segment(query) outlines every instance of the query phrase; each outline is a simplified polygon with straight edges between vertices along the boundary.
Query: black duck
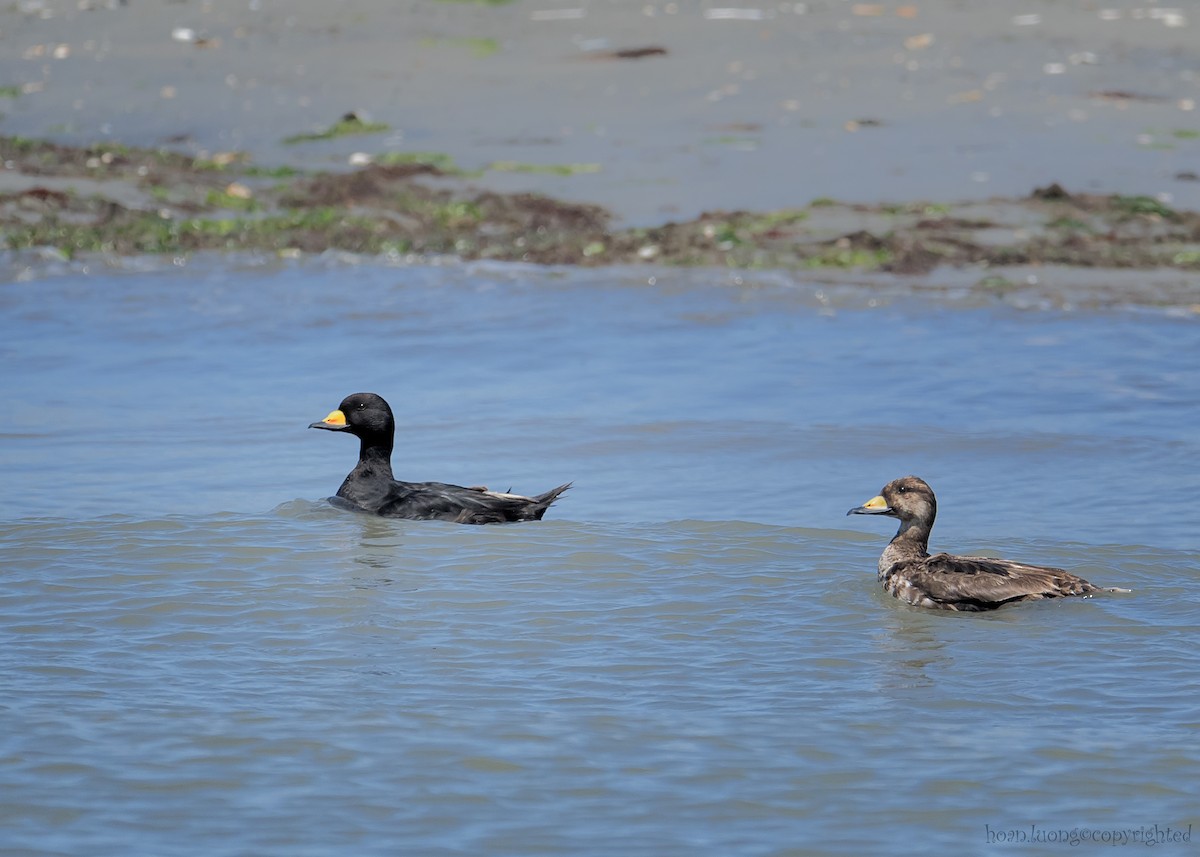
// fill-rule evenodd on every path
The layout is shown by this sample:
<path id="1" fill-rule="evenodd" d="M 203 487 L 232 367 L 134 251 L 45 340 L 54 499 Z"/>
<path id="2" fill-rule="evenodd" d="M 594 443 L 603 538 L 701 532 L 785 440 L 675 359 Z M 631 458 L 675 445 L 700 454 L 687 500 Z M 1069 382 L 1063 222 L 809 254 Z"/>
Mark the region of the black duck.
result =
<path id="1" fill-rule="evenodd" d="M 551 504 L 570 487 L 568 483 L 532 497 L 436 482 L 411 483 L 393 479 L 391 464 L 395 426 L 392 410 L 383 398 L 373 393 L 355 393 L 345 398 L 336 410 L 309 427 L 349 433 L 360 439 L 360 451 L 357 464 L 345 479 L 336 494 L 336 504 L 386 517 L 420 520 L 442 520 L 468 524 L 480 524 L 540 520 Z"/>

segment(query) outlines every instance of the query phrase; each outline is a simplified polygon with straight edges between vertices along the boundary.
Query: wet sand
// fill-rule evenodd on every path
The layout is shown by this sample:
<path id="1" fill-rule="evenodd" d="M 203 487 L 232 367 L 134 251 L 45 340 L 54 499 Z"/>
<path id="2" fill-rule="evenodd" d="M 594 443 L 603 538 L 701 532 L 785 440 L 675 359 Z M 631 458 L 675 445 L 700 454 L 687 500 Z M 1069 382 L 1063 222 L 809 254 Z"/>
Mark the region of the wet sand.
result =
<path id="1" fill-rule="evenodd" d="M 489 172 L 481 182 L 496 190 L 534 190 L 606 207 L 627 223 L 650 225 L 715 209 L 768 210 L 801 206 L 819 197 L 864 203 L 1022 196 L 1054 181 L 1073 191 L 1152 195 L 1179 208 L 1200 209 L 1200 111 L 1200 19 L 1142 2 L 989 2 L 696 4 L 523 0 L 504 5 L 380 0 L 249 0 L 243 3 L 29 0 L 0 9 L 0 86 L 20 88 L 20 96 L 0 101 L 2 133 L 88 143 L 106 139 L 139 146 L 168 145 L 195 152 L 248 151 L 259 164 L 343 165 L 353 152 L 437 151 L 471 170 L 499 160 L 539 165 L 596 164 L 599 171 L 568 176 Z M 328 126 L 349 111 L 362 111 L 391 131 L 286 147 L 283 137 Z M 610 59 L 620 49 L 662 48 L 638 59 Z"/>
<path id="2" fill-rule="evenodd" d="M 604 207 L 607 229 L 633 229 L 693 220 L 708 212 L 800 210 L 815 201 L 889 208 L 933 204 L 941 215 L 959 204 L 1026 199 L 1035 188 L 1059 185 L 1074 195 L 1118 195 L 1176 211 L 1200 210 L 1200 23 L 1184 11 L 1124 2 L 1026 2 L 1018 8 L 989 2 L 700 4 L 520 1 L 507 4 L 314 0 L 154 3 L 111 0 L 26 0 L 0 10 L 0 134 L 80 145 L 163 147 L 219 164 L 235 157 L 256 166 L 346 171 L 356 164 L 416 156 L 455 168 L 440 186 L 508 194 L 536 191 L 562 201 Z M 371 124 L 372 132 L 290 143 L 285 139 L 330 128 L 349 112 Z M 1193 258 L 1184 233 L 1180 250 L 1142 263 L 1155 267 Z M 10 171 L 0 191 L 29 186 Z"/>

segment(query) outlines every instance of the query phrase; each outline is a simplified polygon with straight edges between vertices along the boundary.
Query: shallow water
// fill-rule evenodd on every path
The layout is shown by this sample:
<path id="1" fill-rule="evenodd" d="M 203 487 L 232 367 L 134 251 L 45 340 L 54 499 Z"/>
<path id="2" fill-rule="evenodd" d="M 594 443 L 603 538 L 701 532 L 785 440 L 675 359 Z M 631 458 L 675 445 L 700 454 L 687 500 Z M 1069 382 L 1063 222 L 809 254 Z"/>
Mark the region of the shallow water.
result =
<path id="1" fill-rule="evenodd" d="M 0 500 L 0 850 L 25 854 L 734 854 L 995 853 L 994 832 L 1186 830 L 1197 818 L 1200 653 L 1196 644 L 1200 326 L 1159 313 L 1067 313 L 866 300 L 767 275 L 738 283 L 713 272 L 575 272 L 487 266 L 390 267 L 329 262 L 284 267 L 219 265 L 47 276 L 0 286 L 6 416 L 0 446 L 8 490 Z M 994 553 L 1064 566 L 1132 594 L 1021 606 L 985 616 L 947 616 L 906 608 L 881 594 L 872 572 L 892 522 L 843 516 L 894 477 L 912 471 L 928 478 L 942 500 L 934 547 Z M 576 480 L 542 524 L 484 528 L 387 521 L 342 513 L 323 502 L 354 461 L 352 441 L 304 428 L 360 388 L 382 392 L 398 411 L 397 474 L 529 492 Z"/>

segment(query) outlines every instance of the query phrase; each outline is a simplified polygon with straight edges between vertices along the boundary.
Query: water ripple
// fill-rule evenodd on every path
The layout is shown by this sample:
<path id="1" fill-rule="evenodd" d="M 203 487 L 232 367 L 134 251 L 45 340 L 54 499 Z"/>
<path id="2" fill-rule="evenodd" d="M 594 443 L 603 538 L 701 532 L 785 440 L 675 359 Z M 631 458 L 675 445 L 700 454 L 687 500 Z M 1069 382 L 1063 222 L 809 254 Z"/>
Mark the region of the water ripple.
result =
<path id="1" fill-rule="evenodd" d="M 0 660 L 8 688 L 0 712 L 0 817 L 10 846 L 29 853 L 227 853 L 289 849 L 318 854 L 369 830 L 362 853 L 387 852 L 398 824 L 430 853 L 610 853 L 615 843 L 636 853 L 783 853 L 796 842 L 822 840 L 827 853 L 856 853 L 876 839 L 847 822 L 867 808 L 889 828 L 947 845 L 1012 818 L 1097 820 L 1119 800 L 1127 815 L 1167 821 L 1187 817 L 1199 708 L 1189 687 L 1199 665 L 1190 630 L 1198 599 L 1191 581 L 1196 554 L 1068 543 L 1031 545 L 1065 564 L 1101 566 L 1133 595 L 1031 605 L 986 616 L 942 616 L 905 607 L 879 592 L 868 564 L 878 544 L 852 533 L 725 521 L 588 525 L 564 522 L 487 529 L 388 521 L 328 512 L 319 504 L 287 503 L 268 514 L 75 521 L 34 519 L 1 525 Z"/>
<path id="2" fill-rule="evenodd" d="M 76 273 L 3 287 L 6 491 L 0 502 L 0 850 L 19 854 L 578 855 L 990 854 L 983 827 L 1178 825 L 1195 816 L 1193 783 L 1200 780 L 1196 568 L 1196 467 L 1200 394 L 1195 321 L 1149 315 L 958 310 L 900 302 L 876 311 L 843 301 L 822 307 L 793 279 L 733 283 L 710 272 L 663 272 L 654 286 L 628 272 L 542 271 L 521 266 L 344 267 L 335 266 L 216 267 L 90 277 Z M 1053 563 L 1134 592 L 960 616 L 913 610 L 882 593 L 873 569 L 892 528 L 843 514 L 906 471 L 928 477 L 942 502 L 934 546 Z M 577 481 L 541 524 L 483 528 L 391 521 L 344 513 L 323 502 L 353 463 L 354 444 L 304 428 L 354 388 L 385 391 L 400 416 L 397 473 L 528 491 Z"/>

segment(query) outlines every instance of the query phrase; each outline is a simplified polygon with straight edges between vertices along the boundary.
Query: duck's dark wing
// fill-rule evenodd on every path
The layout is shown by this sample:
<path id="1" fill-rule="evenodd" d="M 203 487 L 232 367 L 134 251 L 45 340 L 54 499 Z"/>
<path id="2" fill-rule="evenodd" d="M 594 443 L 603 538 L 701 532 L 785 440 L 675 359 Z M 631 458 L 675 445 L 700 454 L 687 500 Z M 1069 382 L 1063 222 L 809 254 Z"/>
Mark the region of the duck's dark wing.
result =
<path id="1" fill-rule="evenodd" d="M 376 511 L 381 516 L 419 520 L 443 520 L 469 524 L 480 524 L 540 520 L 553 501 L 571 486 L 567 483 L 535 497 L 490 491 L 477 487 L 471 488 L 436 482 L 416 483 L 394 481 L 388 495 Z"/>
<path id="2" fill-rule="evenodd" d="M 1036 566 L 991 558 L 958 556 L 941 553 L 933 556 L 901 562 L 892 573 L 903 574 L 910 584 L 932 600 L 949 609 L 966 610 L 989 610 L 1017 601 L 1080 595 L 1101 591 L 1099 587 L 1062 569 Z"/>

